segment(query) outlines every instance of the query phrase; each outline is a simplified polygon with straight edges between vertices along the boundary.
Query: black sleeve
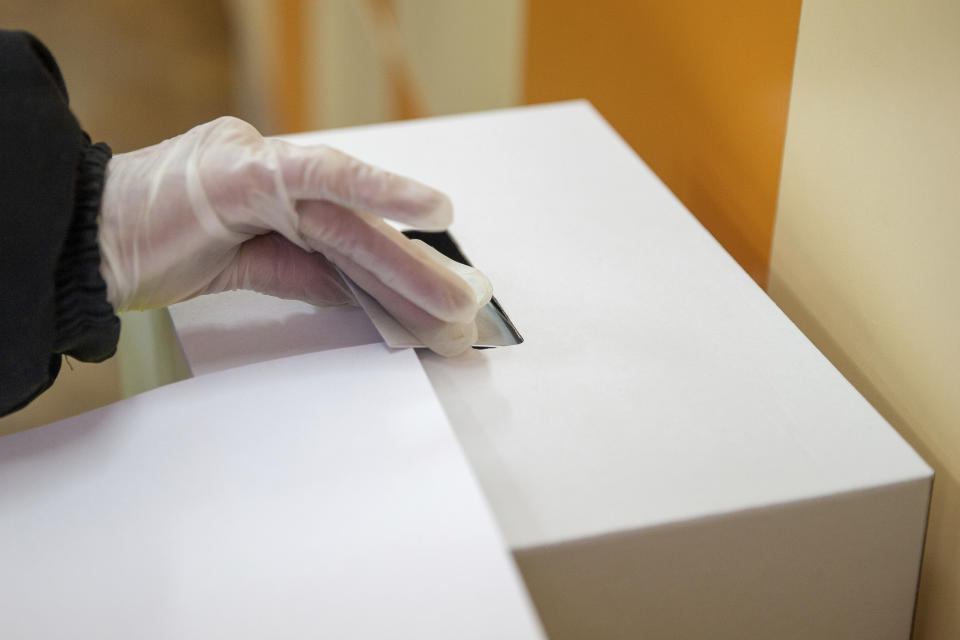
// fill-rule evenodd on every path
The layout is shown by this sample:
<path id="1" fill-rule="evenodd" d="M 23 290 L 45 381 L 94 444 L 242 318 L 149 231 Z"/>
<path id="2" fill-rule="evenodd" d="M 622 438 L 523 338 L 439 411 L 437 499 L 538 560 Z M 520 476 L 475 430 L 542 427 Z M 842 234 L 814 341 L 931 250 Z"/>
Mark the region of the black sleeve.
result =
<path id="1" fill-rule="evenodd" d="M 0 416 L 22 407 L 52 384 L 60 369 L 62 353 L 85 361 L 101 361 L 114 354 L 119 335 L 119 321 L 106 298 L 106 286 L 99 272 L 100 259 L 97 241 L 97 220 L 106 166 L 112 154 L 106 144 L 92 144 L 70 111 L 64 82 L 52 55 L 38 40 L 23 32 L 0 30 Z"/>

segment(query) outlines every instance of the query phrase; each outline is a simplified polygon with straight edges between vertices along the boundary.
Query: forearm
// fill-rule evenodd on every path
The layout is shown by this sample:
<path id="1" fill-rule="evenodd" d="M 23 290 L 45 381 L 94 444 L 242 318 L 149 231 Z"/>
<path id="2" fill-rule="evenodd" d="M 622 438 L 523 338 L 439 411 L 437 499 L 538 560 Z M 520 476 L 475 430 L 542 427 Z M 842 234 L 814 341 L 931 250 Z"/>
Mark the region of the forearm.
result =
<path id="1" fill-rule="evenodd" d="M 63 353 L 89 361 L 101 360 L 113 354 L 119 334 L 119 322 L 106 299 L 105 286 L 99 272 L 96 222 L 103 185 L 103 174 L 111 153 L 105 145 L 92 145 L 69 110 L 65 86 L 51 54 L 37 41 L 25 33 L 0 31 L 0 193 L 4 201 L 0 214 L 0 416 L 21 407 L 52 384 L 58 372 Z"/>

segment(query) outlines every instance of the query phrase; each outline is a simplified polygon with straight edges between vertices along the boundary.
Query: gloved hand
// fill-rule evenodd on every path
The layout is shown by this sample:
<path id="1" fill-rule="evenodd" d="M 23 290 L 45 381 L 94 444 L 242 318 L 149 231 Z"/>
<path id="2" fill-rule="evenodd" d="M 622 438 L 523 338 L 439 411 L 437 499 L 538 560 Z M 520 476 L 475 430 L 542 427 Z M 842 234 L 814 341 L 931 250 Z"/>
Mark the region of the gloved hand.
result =
<path id="1" fill-rule="evenodd" d="M 99 221 L 101 272 L 107 284 L 109 300 L 117 311 L 161 307 L 202 294 L 242 288 L 319 305 L 352 304 L 352 296 L 332 265 L 336 265 L 430 348 L 441 355 L 456 355 L 476 340 L 475 313 L 491 298 L 491 283 L 478 270 L 452 262 L 424 243 L 413 242 L 383 221 L 386 217 L 425 230 L 443 230 L 452 220 L 452 205 L 445 195 L 410 179 L 382 171 L 326 146 L 302 147 L 261 136 L 250 124 L 227 116 L 195 128 L 182 135 L 148 148 L 115 156 L 108 165 Z"/>

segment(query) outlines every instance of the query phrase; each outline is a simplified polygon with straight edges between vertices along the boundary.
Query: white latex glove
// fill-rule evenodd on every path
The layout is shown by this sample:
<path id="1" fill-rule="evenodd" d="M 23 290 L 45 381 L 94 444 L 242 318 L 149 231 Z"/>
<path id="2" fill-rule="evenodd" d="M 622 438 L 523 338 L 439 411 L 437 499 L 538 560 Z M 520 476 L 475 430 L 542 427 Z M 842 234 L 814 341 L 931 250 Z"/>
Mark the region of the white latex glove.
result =
<path id="1" fill-rule="evenodd" d="M 107 284 L 109 300 L 116 310 L 158 308 L 202 294 L 242 288 L 323 305 L 351 304 L 354 300 L 331 264 L 336 265 L 430 348 L 441 355 L 456 355 L 476 341 L 475 313 L 489 300 L 493 289 L 481 272 L 463 265 L 452 266 L 442 255 L 423 243 L 411 241 L 381 219 L 390 218 L 424 230 L 443 230 L 452 220 L 452 205 L 445 195 L 408 178 L 385 172 L 326 146 L 303 147 L 263 137 L 250 125 L 236 118 L 221 118 L 154 146 L 115 156 L 108 165 L 99 221 L 101 272 Z"/>

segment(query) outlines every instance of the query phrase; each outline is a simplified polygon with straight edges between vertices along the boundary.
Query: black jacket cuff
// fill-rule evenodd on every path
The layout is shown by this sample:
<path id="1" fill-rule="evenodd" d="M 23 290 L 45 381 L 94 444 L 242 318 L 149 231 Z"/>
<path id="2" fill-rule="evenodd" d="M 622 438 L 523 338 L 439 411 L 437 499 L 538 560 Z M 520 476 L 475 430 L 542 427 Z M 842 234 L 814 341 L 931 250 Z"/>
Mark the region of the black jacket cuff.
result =
<path id="1" fill-rule="evenodd" d="M 56 306 L 54 352 L 71 356 L 83 361 L 98 362 L 107 359 L 115 353 L 120 331 L 120 322 L 107 298 L 107 286 L 100 273 L 100 256 L 97 238 L 97 223 L 105 177 L 105 170 L 113 152 L 105 143 L 90 144 L 88 137 L 78 167 L 74 213 L 55 274 Z"/>

